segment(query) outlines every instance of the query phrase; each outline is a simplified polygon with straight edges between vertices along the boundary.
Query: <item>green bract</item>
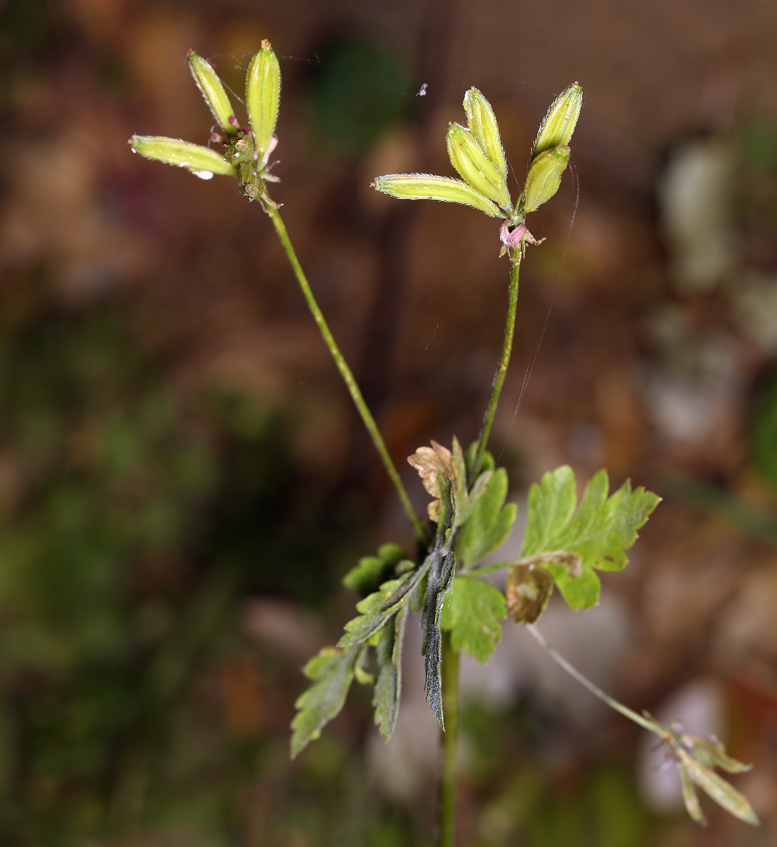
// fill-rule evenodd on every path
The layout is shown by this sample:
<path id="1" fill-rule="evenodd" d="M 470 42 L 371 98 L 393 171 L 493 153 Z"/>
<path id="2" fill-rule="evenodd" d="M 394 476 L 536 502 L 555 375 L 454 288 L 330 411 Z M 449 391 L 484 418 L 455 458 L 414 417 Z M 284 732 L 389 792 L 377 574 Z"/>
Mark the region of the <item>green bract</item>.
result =
<path id="1" fill-rule="evenodd" d="M 246 105 L 258 155 L 261 161 L 266 164 L 267 158 L 273 147 L 272 140 L 278 116 L 281 84 L 279 64 L 268 40 L 263 40 L 260 51 L 254 55 L 248 69 L 246 87 Z"/>
<path id="2" fill-rule="evenodd" d="M 476 190 L 503 207 L 509 207 L 510 199 L 503 175 L 494 164 L 469 130 L 456 123 L 451 123 L 446 136 L 447 147 L 450 160 L 455 169 L 465 181 Z"/>
<path id="3" fill-rule="evenodd" d="M 236 135 L 238 128 L 238 123 L 228 97 L 221 81 L 210 64 L 196 53 L 191 50 L 188 57 L 191 70 L 195 80 L 219 125 L 229 135 Z"/>
<path id="4" fill-rule="evenodd" d="M 133 150 L 147 158 L 186 168 L 195 174 L 203 178 L 210 178 L 215 174 L 235 176 L 235 168 L 212 149 L 180 140 L 162 137 L 133 135 L 129 142 Z"/>
<path id="5" fill-rule="evenodd" d="M 463 181 L 445 177 L 423 174 L 392 174 L 376 178 L 372 185 L 378 191 L 400 199 L 430 199 L 467 205 L 477 209 L 493 217 L 505 217 L 491 200 Z"/>
<path id="6" fill-rule="evenodd" d="M 574 83 L 558 96 L 549 109 L 540 126 L 532 151 L 532 160 L 545 151 L 552 148 L 569 144 L 582 108 L 582 90 L 578 83 Z"/>
<path id="7" fill-rule="evenodd" d="M 506 181 L 507 173 L 506 157 L 502 145 L 498 125 L 491 105 L 478 89 L 473 87 L 467 91 L 463 103 L 468 122 L 468 127 L 473 136 L 502 175 L 502 179 Z"/>
<path id="8" fill-rule="evenodd" d="M 523 210 L 529 214 L 555 195 L 560 185 L 561 177 L 568 164 L 570 153 L 569 146 L 561 146 L 552 148 L 542 153 L 533 160 L 530 166 L 525 185 L 522 202 Z"/>

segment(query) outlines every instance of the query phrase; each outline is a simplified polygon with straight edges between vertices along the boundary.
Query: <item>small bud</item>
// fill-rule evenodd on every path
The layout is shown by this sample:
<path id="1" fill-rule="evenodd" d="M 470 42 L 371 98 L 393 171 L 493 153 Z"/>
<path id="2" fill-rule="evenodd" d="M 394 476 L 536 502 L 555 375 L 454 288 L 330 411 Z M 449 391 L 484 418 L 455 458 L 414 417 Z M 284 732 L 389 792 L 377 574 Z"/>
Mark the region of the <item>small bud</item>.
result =
<path id="1" fill-rule="evenodd" d="M 532 151 L 532 160 L 549 149 L 569 144 L 582 108 L 582 89 L 578 83 L 574 83 L 558 96 L 549 109 L 540 126 Z"/>
<path id="2" fill-rule="evenodd" d="M 470 131 L 456 123 L 451 123 L 446 138 L 449 156 L 453 166 L 463 179 L 476 190 L 503 207 L 509 206 L 510 199 L 503 176 L 475 139 Z"/>
<path id="3" fill-rule="evenodd" d="M 279 63 L 272 49 L 269 41 L 263 39 L 260 51 L 254 55 L 248 68 L 246 87 L 246 105 L 258 157 L 266 165 L 271 142 L 276 125 L 279 109 L 281 80 Z"/>
<path id="4" fill-rule="evenodd" d="M 490 103 L 479 90 L 473 87 L 466 92 L 463 104 L 468 120 L 468 128 L 485 153 L 501 174 L 503 181 L 507 176 L 507 169 L 505 153 L 502 145 L 497 121 Z"/>
<path id="5" fill-rule="evenodd" d="M 494 203 L 463 181 L 441 176 L 422 174 L 391 174 L 376 178 L 372 185 L 377 190 L 396 198 L 414 200 L 429 199 L 462 204 L 475 208 L 492 217 L 501 218 L 505 216 Z"/>
<path id="6" fill-rule="evenodd" d="M 147 158 L 163 162 L 172 165 L 186 168 L 195 174 L 204 178 L 204 174 L 235 175 L 235 168 L 215 151 L 202 146 L 176 139 L 161 137 L 138 136 L 134 134 L 129 142 L 133 151 Z"/>
<path id="7" fill-rule="evenodd" d="M 523 195 L 523 210 L 527 213 L 532 212 L 555 195 L 559 187 L 562 175 L 567 166 L 570 154 L 569 146 L 562 146 L 552 148 L 542 153 L 533 160 L 529 168 Z"/>
<path id="8" fill-rule="evenodd" d="M 520 247 L 522 242 L 526 242 L 538 246 L 546 240 L 544 237 L 538 240 L 533 237 L 526 227 L 525 223 L 518 224 L 514 229 L 510 230 L 507 219 L 502 225 L 500 229 L 500 240 L 505 247 L 516 250 Z"/>
<path id="9" fill-rule="evenodd" d="M 191 71 L 198 86 L 218 123 L 229 136 L 237 133 L 237 122 L 231 104 L 221 81 L 210 64 L 192 50 L 188 56 Z"/>

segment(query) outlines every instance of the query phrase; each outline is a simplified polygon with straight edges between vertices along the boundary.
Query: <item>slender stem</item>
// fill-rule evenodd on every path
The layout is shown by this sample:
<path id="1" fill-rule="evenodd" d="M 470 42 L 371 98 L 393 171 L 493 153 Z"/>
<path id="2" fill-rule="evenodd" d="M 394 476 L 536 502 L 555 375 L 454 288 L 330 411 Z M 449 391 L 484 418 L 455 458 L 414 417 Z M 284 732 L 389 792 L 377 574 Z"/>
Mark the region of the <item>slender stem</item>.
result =
<path id="1" fill-rule="evenodd" d="M 590 691 L 594 695 L 612 708 L 650 732 L 658 734 L 656 725 L 647 719 L 612 698 L 590 681 L 553 648 L 545 639 L 532 623 L 524 627 L 554 660 L 558 664 L 570 675 Z"/>
<path id="2" fill-rule="evenodd" d="M 377 426 L 351 371 L 337 345 L 312 291 L 297 257 L 284 224 L 277 209 L 265 202 L 264 207 L 271 219 L 281 243 L 307 303 L 327 347 L 344 381 L 353 401 L 374 444 L 419 540 L 425 540 L 427 536 L 425 527 L 416 515 L 406 491 Z"/>
<path id="3" fill-rule="evenodd" d="M 441 731 L 441 759 L 439 783 L 438 814 L 438 836 L 437 847 L 453 847 L 455 835 L 456 769 L 456 759 L 459 728 L 459 675 L 460 653 L 452 648 L 450 631 L 442 631 L 442 665 L 443 671 L 442 696 L 445 707 L 445 731 Z"/>
<path id="4" fill-rule="evenodd" d="M 477 469 L 481 458 L 486 448 L 493 421 L 510 359 L 514 334 L 518 292 L 521 255 L 520 249 L 510 251 L 510 274 L 508 300 L 508 309 L 500 358 L 493 382 L 489 402 L 484 417 L 479 436 L 477 449 L 472 467 L 474 473 Z"/>

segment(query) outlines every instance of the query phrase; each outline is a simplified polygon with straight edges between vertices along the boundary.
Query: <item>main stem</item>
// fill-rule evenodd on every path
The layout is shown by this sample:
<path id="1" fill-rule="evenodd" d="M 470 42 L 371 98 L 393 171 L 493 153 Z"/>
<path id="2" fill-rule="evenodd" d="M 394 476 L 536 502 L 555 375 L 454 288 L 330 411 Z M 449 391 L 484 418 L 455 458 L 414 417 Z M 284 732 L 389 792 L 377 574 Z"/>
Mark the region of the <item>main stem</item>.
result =
<path id="1" fill-rule="evenodd" d="M 445 731 L 441 733 L 441 757 L 438 806 L 438 836 L 437 847 L 454 847 L 455 825 L 456 761 L 459 728 L 459 677 L 460 653 L 452 648 L 450 632 L 442 631 L 442 698 L 445 705 Z M 507 314 L 501 353 L 490 396 L 477 444 L 472 470 L 473 478 L 486 447 L 511 355 L 516 317 L 521 252 L 520 248 L 510 251 L 510 271 Z"/>
<path id="2" fill-rule="evenodd" d="M 328 349 L 380 456 L 387 473 L 392 482 L 419 541 L 426 541 L 427 534 L 424 526 L 416 515 L 406 491 L 374 419 L 364 399 L 360 389 L 351 371 L 337 345 L 320 308 L 317 303 L 296 254 L 278 210 L 266 202 L 264 207 L 271 219 L 305 299 Z"/>
<path id="3" fill-rule="evenodd" d="M 510 274 L 508 298 L 508 310 L 504 333 L 502 348 L 498 366 L 494 378 L 488 405 L 484 417 L 478 440 L 477 448 L 472 468 L 472 473 L 476 474 L 479 463 L 486 448 L 496 410 L 511 356 L 516 316 L 521 252 L 520 248 L 516 250 L 510 250 Z"/>
<path id="4" fill-rule="evenodd" d="M 445 731 L 441 731 L 441 755 L 438 806 L 438 847 L 453 847 L 454 839 L 456 788 L 456 759 L 459 728 L 459 675 L 460 653 L 452 647 L 450 631 L 442 631 L 442 695 L 445 708 Z"/>

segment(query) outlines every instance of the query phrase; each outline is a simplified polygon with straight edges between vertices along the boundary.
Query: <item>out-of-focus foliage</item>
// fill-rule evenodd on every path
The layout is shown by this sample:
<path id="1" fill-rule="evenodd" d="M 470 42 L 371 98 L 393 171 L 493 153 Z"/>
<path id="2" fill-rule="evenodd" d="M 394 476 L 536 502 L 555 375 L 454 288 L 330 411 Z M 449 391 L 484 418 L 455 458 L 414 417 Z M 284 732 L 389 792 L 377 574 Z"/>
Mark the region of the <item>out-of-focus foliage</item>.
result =
<path id="1" fill-rule="evenodd" d="M 311 68 L 311 116 L 313 120 L 313 129 L 317 139 L 328 141 L 334 149 L 349 155 L 360 154 L 395 122 L 405 116 L 408 110 L 407 89 L 411 84 L 401 64 L 376 45 L 365 39 L 338 38 L 330 42 Z"/>
<path id="2" fill-rule="evenodd" d="M 338 537 L 338 518 L 315 505 L 285 451 L 280 420 L 256 406 L 225 394 L 187 396 L 163 379 L 163 370 L 130 340 L 121 308 L 110 305 L 84 310 L 37 306 L 6 324 L 0 343 L 0 656 L 0 839 L 3 843 L 65 845 L 144 824 L 152 827 L 179 817 L 186 826 L 201 824 L 208 835 L 188 843 L 226 843 L 238 783 L 261 774 L 261 733 L 255 725 L 238 747 L 219 701 L 217 677 L 248 648 L 239 627 L 242 597 L 257 591 L 320 601 L 333 583 L 326 561 Z M 302 510 L 307 531 L 284 530 L 283 521 Z M 248 662 L 249 684 L 258 685 L 257 670 Z"/>

